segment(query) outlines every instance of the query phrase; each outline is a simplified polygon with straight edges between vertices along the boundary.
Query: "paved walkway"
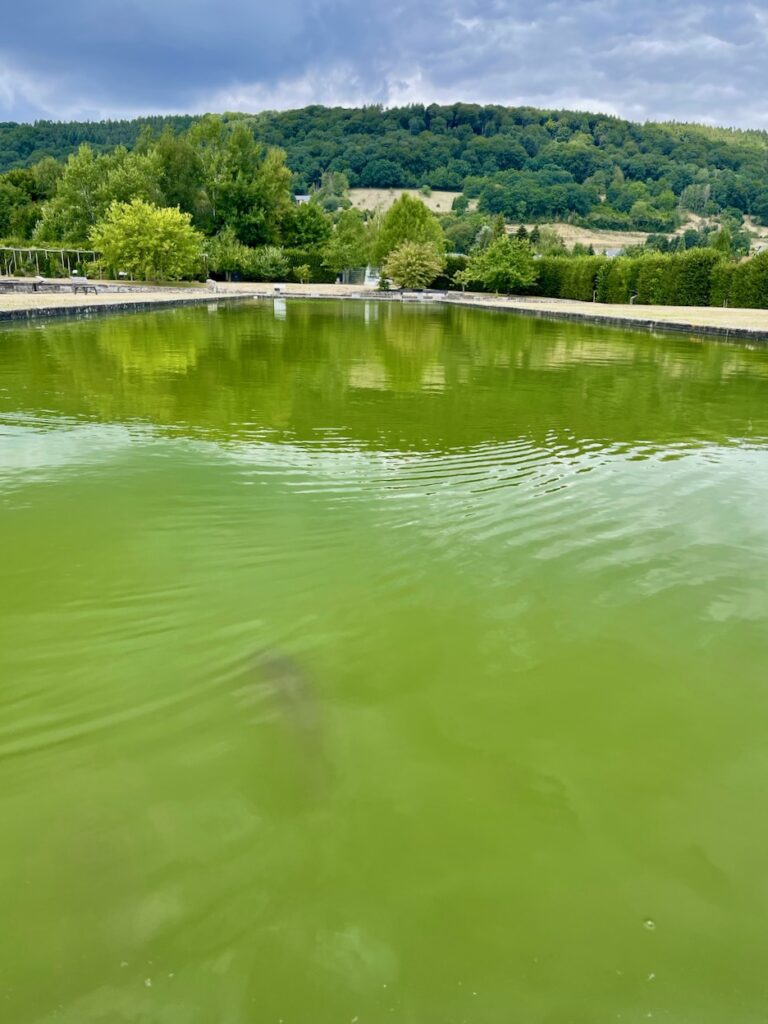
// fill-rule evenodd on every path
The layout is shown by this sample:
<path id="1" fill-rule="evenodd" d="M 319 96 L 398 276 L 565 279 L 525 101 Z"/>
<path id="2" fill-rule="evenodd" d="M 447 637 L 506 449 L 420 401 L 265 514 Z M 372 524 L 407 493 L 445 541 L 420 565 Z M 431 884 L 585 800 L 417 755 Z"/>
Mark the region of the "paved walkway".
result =
<path id="1" fill-rule="evenodd" d="M 430 293 L 426 299 L 480 308 L 498 309 L 532 316 L 679 332 L 768 342 L 768 310 L 736 309 L 714 307 L 687 307 L 612 305 L 546 298 L 496 296 L 477 293 Z M 246 283 L 240 284 L 220 283 L 216 287 L 138 288 L 134 291 L 91 295 L 20 293 L 0 294 L 0 320 L 62 314 L 95 313 L 110 309 L 125 310 L 209 302 L 229 298 L 272 298 L 283 295 L 288 297 L 401 300 L 426 298 L 416 293 L 382 292 L 357 285 L 317 285 Z"/>

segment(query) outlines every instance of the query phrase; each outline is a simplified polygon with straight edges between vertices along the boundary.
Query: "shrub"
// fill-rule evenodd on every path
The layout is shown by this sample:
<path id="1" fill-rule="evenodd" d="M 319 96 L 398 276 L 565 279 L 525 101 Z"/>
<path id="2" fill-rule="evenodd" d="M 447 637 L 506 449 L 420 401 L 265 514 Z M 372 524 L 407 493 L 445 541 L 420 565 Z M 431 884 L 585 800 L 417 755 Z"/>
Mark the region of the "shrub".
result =
<path id="1" fill-rule="evenodd" d="M 249 271 L 249 276 L 256 281 L 276 281 L 285 279 L 288 275 L 290 268 L 288 258 L 284 249 L 276 246 L 262 246 L 251 250 L 251 255 Z"/>
<path id="2" fill-rule="evenodd" d="M 446 257 L 444 269 L 430 284 L 430 288 L 445 290 L 455 289 L 460 287 L 455 280 L 455 276 L 466 269 L 469 261 L 469 257 L 463 254 L 457 253 L 451 253 Z"/>
<path id="3" fill-rule="evenodd" d="M 418 242 L 406 241 L 391 252 L 384 263 L 381 275 L 390 279 L 400 287 L 420 289 L 426 287 L 443 270 L 445 258 L 432 242 Z"/>
<path id="4" fill-rule="evenodd" d="M 309 269 L 304 281 L 312 283 L 333 283 L 336 279 L 336 272 L 326 266 L 323 259 L 323 252 L 317 249 L 304 249 L 297 248 L 284 250 L 290 269 L 290 273 L 294 278 L 299 279 L 299 268 Z"/>

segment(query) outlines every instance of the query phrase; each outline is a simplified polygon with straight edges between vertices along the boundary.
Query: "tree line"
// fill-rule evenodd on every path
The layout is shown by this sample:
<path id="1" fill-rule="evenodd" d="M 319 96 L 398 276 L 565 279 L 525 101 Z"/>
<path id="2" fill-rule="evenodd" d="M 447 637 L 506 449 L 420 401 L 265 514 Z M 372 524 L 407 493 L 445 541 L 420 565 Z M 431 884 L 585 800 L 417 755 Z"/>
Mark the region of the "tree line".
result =
<path id="1" fill-rule="evenodd" d="M 79 268 L 91 274 L 126 274 L 145 279 L 201 278 L 207 276 L 256 280 L 332 281 L 347 268 L 373 264 L 382 268 L 383 283 L 409 288 L 462 287 L 614 302 L 636 300 L 650 303 L 768 305 L 764 268 L 768 256 L 737 263 L 750 244 L 740 225 L 692 229 L 671 239 L 660 233 L 649 238 L 647 246 L 613 261 L 578 247 L 569 253 L 552 229 L 538 228 L 509 236 L 504 211 L 472 210 L 467 194 L 458 196 L 450 213 L 437 217 L 418 199 L 404 193 L 385 214 L 364 214 L 350 206 L 348 174 L 329 166 L 310 187 L 309 201 L 297 204 L 294 193 L 296 179 L 284 150 L 257 137 L 252 119 L 205 114 L 179 132 L 173 124 L 143 124 L 131 149 L 121 145 L 102 153 L 84 143 L 62 163 L 49 156 L 28 167 L 12 169 L 0 177 L 0 239 L 43 246 L 91 247 L 102 254 L 98 266 Z M 736 132 L 756 146 L 762 136 Z M 375 108 L 362 119 L 376 121 Z"/>
<path id="2" fill-rule="evenodd" d="M 461 191 L 470 199 L 477 199 L 481 211 L 519 221 L 571 220 L 591 227 L 666 232 L 673 230 L 684 215 L 752 217 L 768 224 L 768 132 L 710 128 L 687 124 L 638 124 L 606 115 L 502 106 L 416 104 L 392 109 L 373 106 L 354 109 L 313 106 L 293 111 L 222 115 L 224 125 L 244 124 L 259 144 L 284 150 L 294 192 L 303 193 L 319 186 L 326 171 L 344 174 L 351 187 L 430 187 Z M 0 172 L 32 166 L 46 156 L 62 159 L 86 141 L 96 154 L 120 145 L 131 151 L 151 134 L 183 134 L 208 119 L 202 116 L 70 124 L 39 122 L 35 125 L 0 124 Z"/>

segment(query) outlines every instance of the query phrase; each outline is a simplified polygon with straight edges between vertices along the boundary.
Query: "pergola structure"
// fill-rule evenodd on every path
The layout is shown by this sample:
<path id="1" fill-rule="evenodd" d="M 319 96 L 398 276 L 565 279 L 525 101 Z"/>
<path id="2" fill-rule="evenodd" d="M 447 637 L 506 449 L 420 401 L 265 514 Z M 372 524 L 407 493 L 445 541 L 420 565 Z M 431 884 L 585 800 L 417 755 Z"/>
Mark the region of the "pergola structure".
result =
<path id="1" fill-rule="evenodd" d="M 58 257 L 62 271 L 71 276 L 73 265 L 77 266 L 83 258 L 94 259 L 99 257 L 100 253 L 93 250 L 79 249 L 66 249 L 31 247 L 0 246 L 0 273 L 4 276 L 14 276 L 25 263 L 34 263 L 38 275 L 41 258 Z"/>

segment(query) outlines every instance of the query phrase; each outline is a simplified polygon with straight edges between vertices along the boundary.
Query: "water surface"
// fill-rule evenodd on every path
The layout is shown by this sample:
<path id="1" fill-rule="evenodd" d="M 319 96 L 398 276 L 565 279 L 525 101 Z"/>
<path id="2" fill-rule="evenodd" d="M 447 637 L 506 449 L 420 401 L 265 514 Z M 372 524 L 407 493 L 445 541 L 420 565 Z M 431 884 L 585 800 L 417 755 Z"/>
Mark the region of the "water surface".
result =
<path id="1" fill-rule="evenodd" d="M 379 1024 L 458 1024 L 765 1021 L 768 815 L 768 351 L 475 311 L 386 304 L 288 301 L 48 323 L 0 330 L 0 821 L 0 1020 L 21 1024 Z"/>

